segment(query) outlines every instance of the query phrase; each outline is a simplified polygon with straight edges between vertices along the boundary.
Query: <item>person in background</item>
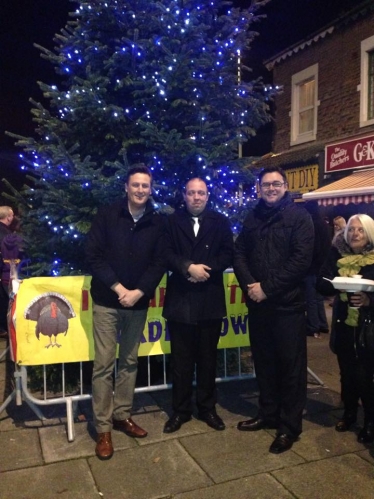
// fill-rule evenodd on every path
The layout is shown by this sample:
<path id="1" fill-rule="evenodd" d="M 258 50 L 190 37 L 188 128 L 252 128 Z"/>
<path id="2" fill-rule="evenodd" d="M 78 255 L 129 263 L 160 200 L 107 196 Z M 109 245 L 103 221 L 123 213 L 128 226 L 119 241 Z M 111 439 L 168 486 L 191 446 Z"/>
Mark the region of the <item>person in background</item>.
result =
<path id="1" fill-rule="evenodd" d="M 129 170 L 125 184 L 126 198 L 111 205 L 102 207 L 94 220 L 87 240 L 86 255 L 92 274 L 91 293 L 93 301 L 93 327 L 95 354 L 92 382 L 92 396 L 95 427 L 98 435 L 95 452 L 99 459 L 110 459 L 113 454 L 111 435 L 112 428 L 133 437 L 142 438 L 147 436 L 147 432 L 132 420 L 131 415 L 137 372 L 138 350 L 146 319 L 149 302 L 165 271 L 162 265 L 162 243 L 164 223 L 163 216 L 157 214 L 150 200 L 152 181 L 151 173 L 145 166 L 139 165 Z M 119 344 L 119 357 L 117 375 L 114 383 L 113 372 L 116 359 L 117 340 Z"/>
<path id="2" fill-rule="evenodd" d="M 171 341 L 172 389 L 173 414 L 163 427 L 166 434 L 178 431 L 183 424 L 191 419 L 194 370 L 196 365 L 196 402 L 199 418 L 217 431 L 225 430 L 225 424 L 216 412 L 216 388 L 215 384 L 216 370 L 217 348 L 222 326 L 222 319 L 226 314 L 226 307 L 223 274 L 224 270 L 232 265 L 233 249 L 233 237 L 228 219 L 223 215 L 207 208 L 209 195 L 206 183 L 199 178 L 194 178 L 186 183 L 184 196 L 185 206 L 168 217 L 165 248 L 166 259 L 169 272 L 167 283 L 163 314 L 166 319 Z"/>
<path id="3" fill-rule="evenodd" d="M 286 175 L 280 168 L 273 167 L 262 170 L 259 176 L 259 185 L 261 198 L 255 208 L 250 211 L 235 244 L 234 269 L 248 306 L 248 325 L 256 375 L 260 393 L 258 414 L 255 418 L 239 422 L 237 427 L 241 431 L 256 431 L 266 428 L 277 428 L 277 435 L 270 447 L 269 452 L 278 454 L 289 450 L 302 432 L 302 416 L 306 401 L 307 383 L 307 366 L 305 316 L 305 300 L 303 283 L 312 262 L 314 242 L 314 230 L 312 221 L 308 212 L 294 203 L 289 193 Z"/>
<path id="4" fill-rule="evenodd" d="M 344 231 L 344 230 L 346 226 L 346 221 L 342 216 L 338 216 L 333 219 L 333 237 L 334 237 Z"/>
<path id="5" fill-rule="evenodd" d="M 8 333 L 7 322 L 7 316 L 9 301 L 8 291 L 8 287 L 9 283 L 3 280 L 0 284 L 0 337 L 7 337 Z M 0 247 L 1 249 L 1 244 L 4 238 L 12 233 L 11 225 L 13 221 L 14 217 L 14 213 L 11 207 L 7 206 L 0 206 Z M 0 250 L 0 278 L 1 278 L 3 271 L 4 266 L 3 257 Z"/>
<path id="6" fill-rule="evenodd" d="M 328 333 L 329 329 L 325 309 L 324 298 L 316 289 L 316 280 L 322 266 L 328 255 L 331 245 L 331 238 L 329 228 L 319 213 L 318 203 L 315 201 L 309 201 L 304 205 L 306 210 L 310 213 L 313 222 L 315 235 L 312 264 L 305 279 L 306 299 L 306 317 L 307 321 L 306 326 L 307 335 L 319 338 L 321 333 Z"/>
<path id="7" fill-rule="evenodd" d="M 347 276 L 360 275 L 364 278 L 374 280 L 374 220 L 366 214 L 358 214 L 350 217 L 343 232 L 338 233 L 334 241 L 329 257 L 323 267 L 317 283 L 318 290 L 325 295 L 335 295 L 334 304 L 330 345 L 338 360 L 341 379 L 341 397 L 344 408 L 343 416 L 337 423 L 335 427 L 337 432 L 346 432 L 356 422 L 359 399 L 361 399 L 364 411 L 364 426 L 358 434 L 358 441 L 362 443 L 374 443 L 374 353 L 361 346 L 358 342 L 358 327 L 360 320 L 360 316 L 366 309 L 374 307 L 374 293 L 356 292 L 348 304 L 348 297 L 346 293 L 334 289 L 333 285 L 324 278 L 332 279 L 336 276 Z"/>

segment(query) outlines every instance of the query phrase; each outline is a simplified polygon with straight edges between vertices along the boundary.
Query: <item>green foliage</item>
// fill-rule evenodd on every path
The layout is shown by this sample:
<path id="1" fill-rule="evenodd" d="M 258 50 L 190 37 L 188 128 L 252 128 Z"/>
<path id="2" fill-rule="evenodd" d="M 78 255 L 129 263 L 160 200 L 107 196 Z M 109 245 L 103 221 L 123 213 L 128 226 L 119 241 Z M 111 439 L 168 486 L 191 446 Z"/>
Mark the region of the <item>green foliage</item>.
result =
<path id="1" fill-rule="evenodd" d="M 28 245 L 28 253 L 32 260 L 34 275 L 86 273 L 83 252 L 84 236 L 99 205 L 113 201 L 123 194 L 123 181 L 130 166 L 137 163 L 144 163 L 152 169 L 154 177 L 154 200 L 163 209 L 173 208 L 181 202 L 180 189 L 187 179 L 196 176 L 203 177 L 208 183 L 214 208 L 226 213 L 236 224 L 242 217 L 235 194 L 240 183 L 253 183 L 253 176 L 245 169 L 238 155 L 238 143 L 248 141 L 260 126 L 269 120 L 267 95 L 260 80 L 247 81 L 245 74 L 238 80 L 238 54 L 244 55 L 256 34 L 250 27 L 259 20 L 258 9 L 269 0 L 253 1 L 248 9 L 241 10 L 222 0 L 158 0 L 93 0 L 89 2 L 81 0 L 66 27 L 55 36 L 56 48 L 52 51 L 39 46 L 43 58 L 55 67 L 58 83 L 51 85 L 38 82 L 49 107 L 31 99 L 36 138 L 26 138 L 11 134 L 24 151 L 24 165 L 29 170 L 28 185 L 19 193 L 12 193 L 22 215 L 23 229 Z M 249 69 L 242 65 L 242 73 L 249 74 Z"/>

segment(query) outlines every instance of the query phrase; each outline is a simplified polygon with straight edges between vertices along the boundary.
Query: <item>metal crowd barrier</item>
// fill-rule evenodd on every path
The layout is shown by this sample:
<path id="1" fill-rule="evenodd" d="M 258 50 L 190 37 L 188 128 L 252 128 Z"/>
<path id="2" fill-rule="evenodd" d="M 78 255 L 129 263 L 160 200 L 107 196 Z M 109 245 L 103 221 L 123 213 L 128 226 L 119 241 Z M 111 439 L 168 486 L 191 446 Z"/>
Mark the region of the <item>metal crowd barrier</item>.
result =
<path id="1" fill-rule="evenodd" d="M 0 407 L 0 413 L 5 410 L 11 401 L 15 399 L 17 406 L 21 406 L 23 401 L 28 405 L 40 420 L 46 419 L 38 406 L 47 406 L 59 404 L 65 404 L 66 408 L 67 426 L 67 437 L 69 442 L 73 442 L 75 438 L 75 432 L 74 423 L 77 415 L 78 407 L 78 402 L 82 401 L 91 400 L 92 396 L 90 392 L 84 393 L 83 372 L 83 362 L 79 362 L 79 380 L 77 380 L 77 391 L 73 394 L 67 394 L 66 387 L 65 364 L 61 364 L 62 389 L 60 395 L 53 397 L 49 396 L 47 373 L 47 366 L 43 365 L 43 389 L 41 399 L 30 391 L 28 384 L 28 377 L 27 366 L 15 365 L 14 379 L 15 385 L 13 392 L 6 399 Z M 255 374 L 252 361 L 250 354 L 250 347 L 237 347 L 234 348 L 218 350 L 218 359 L 217 368 L 219 374 L 216 379 L 218 383 L 236 380 L 255 378 Z M 147 361 L 147 382 L 145 386 L 140 386 L 135 389 L 135 393 L 153 392 L 172 388 L 171 384 L 167 382 L 167 354 L 162 356 L 162 382 L 157 384 L 151 384 L 151 368 L 150 361 L 151 357 L 146 357 Z M 247 357 L 245 361 L 245 370 L 242 366 L 242 357 L 243 353 Z"/>

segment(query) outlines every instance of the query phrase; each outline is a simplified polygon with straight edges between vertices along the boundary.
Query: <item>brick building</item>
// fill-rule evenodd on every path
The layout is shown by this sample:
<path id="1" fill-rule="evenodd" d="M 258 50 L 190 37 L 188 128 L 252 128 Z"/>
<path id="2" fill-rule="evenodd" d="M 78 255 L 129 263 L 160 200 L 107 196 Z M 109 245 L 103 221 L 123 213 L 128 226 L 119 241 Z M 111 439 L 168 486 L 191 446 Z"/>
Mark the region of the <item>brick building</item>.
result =
<path id="1" fill-rule="evenodd" d="M 337 211 L 345 216 L 362 211 L 374 213 L 374 132 L 374 0 L 359 1 L 354 8 L 317 32 L 272 57 L 264 64 L 272 72 L 274 84 L 282 87 L 282 93 L 275 99 L 275 123 L 273 141 L 273 152 L 256 161 L 255 168 L 278 165 L 282 167 L 287 173 L 290 190 L 296 200 L 317 199 L 320 205 L 326 206 L 330 216 L 335 216 Z"/>

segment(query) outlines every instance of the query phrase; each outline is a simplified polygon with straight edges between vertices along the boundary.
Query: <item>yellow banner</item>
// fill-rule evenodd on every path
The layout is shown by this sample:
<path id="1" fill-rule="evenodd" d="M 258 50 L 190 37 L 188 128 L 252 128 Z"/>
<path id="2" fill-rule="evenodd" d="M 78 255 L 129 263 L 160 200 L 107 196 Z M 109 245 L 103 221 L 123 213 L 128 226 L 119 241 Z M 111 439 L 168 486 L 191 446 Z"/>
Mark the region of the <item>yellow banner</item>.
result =
<path id="1" fill-rule="evenodd" d="M 15 359 L 19 364 L 28 365 L 50 364 L 93 360 L 94 354 L 92 331 L 92 300 L 89 292 L 91 277 L 87 276 L 30 278 L 23 281 L 17 294 L 16 307 L 16 345 Z M 219 348 L 230 348 L 250 345 L 247 329 L 247 311 L 239 285 L 233 273 L 224 273 L 224 280 L 228 315 L 223 319 Z M 153 300 L 151 301 L 138 355 L 145 356 L 170 353 L 170 341 L 165 321 L 162 316 L 162 310 L 166 289 L 166 277 L 165 275 L 157 289 Z"/>
<path id="2" fill-rule="evenodd" d="M 19 364 L 33 365 L 93 360 L 94 354 L 92 332 L 92 303 L 90 293 L 90 286 L 91 276 L 74 276 L 70 277 L 41 277 L 22 280 L 16 299 L 16 352 L 15 359 Z"/>

